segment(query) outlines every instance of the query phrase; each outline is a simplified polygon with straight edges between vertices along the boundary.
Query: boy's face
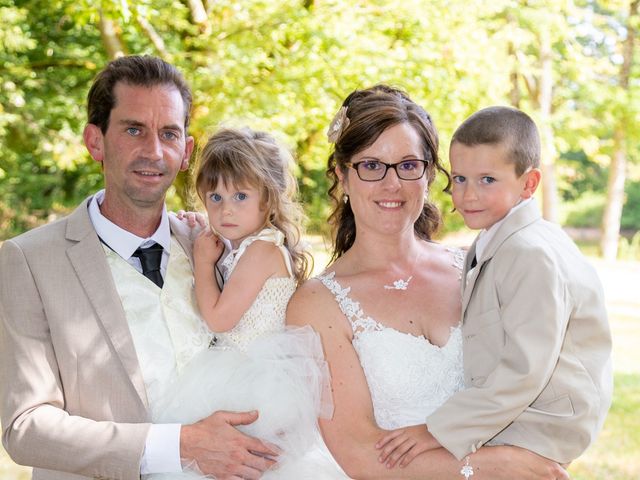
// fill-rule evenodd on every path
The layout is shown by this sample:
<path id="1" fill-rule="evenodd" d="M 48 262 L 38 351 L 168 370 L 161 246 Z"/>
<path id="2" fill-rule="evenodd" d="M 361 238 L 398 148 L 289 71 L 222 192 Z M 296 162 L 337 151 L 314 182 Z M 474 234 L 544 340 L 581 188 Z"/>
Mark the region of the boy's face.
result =
<path id="1" fill-rule="evenodd" d="M 508 213 L 520 200 L 530 198 L 534 193 L 539 181 L 540 173 L 539 169 L 533 169 L 518 177 L 515 171 L 515 164 L 509 160 L 507 147 L 503 144 L 483 144 L 468 146 L 454 141 L 450 148 L 450 160 L 453 180 L 452 193 L 453 202 L 456 209 L 463 217 L 466 225 L 473 229 L 487 229 L 505 217 Z"/>

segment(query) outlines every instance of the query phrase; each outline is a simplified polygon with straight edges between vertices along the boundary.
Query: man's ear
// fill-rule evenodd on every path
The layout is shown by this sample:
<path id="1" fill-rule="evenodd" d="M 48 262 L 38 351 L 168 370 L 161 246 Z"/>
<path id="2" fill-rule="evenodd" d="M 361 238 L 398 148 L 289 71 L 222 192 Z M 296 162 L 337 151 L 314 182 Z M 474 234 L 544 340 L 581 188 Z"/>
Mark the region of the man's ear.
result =
<path id="1" fill-rule="evenodd" d="M 186 139 L 184 156 L 181 163 L 180 170 L 183 171 L 187 170 L 189 166 L 189 161 L 193 151 L 195 142 L 193 136 L 188 136 Z"/>
<path id="2" fill-rule="evenodd" d="M 540 183 L 541 177 L 541 169 L 535 168 L 523 174 L 525 178 L 523 189 L 520 196 L 523 199 L 527 199 L 532 197 L 538 187 Z"/>
<path id="3" fill-rule="evenodd" d="M 93 159 L 101 164 L 104 159 L 104 138 L 99 126 L 92 124 L 87 124 L 84 129 L 83 134 L 83 139 L 86 147 Z"/>

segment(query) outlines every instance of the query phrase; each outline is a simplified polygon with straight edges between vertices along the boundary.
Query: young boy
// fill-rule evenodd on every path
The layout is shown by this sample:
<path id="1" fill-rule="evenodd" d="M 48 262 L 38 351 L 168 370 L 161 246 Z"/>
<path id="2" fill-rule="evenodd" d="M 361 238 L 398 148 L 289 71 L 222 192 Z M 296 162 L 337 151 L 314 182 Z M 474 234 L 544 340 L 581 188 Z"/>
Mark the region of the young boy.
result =
<path id="1" fill-rule="evenodd" d="M 611 341 L 601 284 L 595 272 L 561 228 L 542 219 L 533 197 L 540 181 L 540 139 L 534 122 L 521 111 L 506 107 L 489 107 L 472 115 L 455 132 L 449 149 L 453 183 L 453 203 L 468 227 L 482 230 L 468 252 L 463 272 L 462 297 L 464 370 L 466 389 L 457 393 L 426 420 L 428 432 L 422 433 L 412 449 L 397 446 L 403 442 L 402 435 L 391 434 L 380 441 L 381 461 L 405 465 L 420 452 L 442 445 L 459 459 L 466 457 L 468 478 L 473 461 L 471 454 L 483 445 L 516 445 L 561 463 L 573 461 L 593 442 L 601 428 L 610 405 L 612 392 Z"/>

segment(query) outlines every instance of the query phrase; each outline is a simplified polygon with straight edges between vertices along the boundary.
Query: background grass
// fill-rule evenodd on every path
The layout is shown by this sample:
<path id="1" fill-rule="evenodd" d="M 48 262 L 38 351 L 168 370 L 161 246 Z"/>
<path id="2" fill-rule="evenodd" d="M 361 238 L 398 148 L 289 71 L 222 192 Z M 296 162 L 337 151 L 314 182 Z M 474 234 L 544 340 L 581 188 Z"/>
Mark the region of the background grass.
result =
<path id="1" fill-rule="evenodd" d="M 576 480 L 636 480 L 640 475 L 640 390 L 640 296 L 637 289 L 640 284 L 640 262 L 608 262 L 592 259 L 602 279 L 606 294 L 614 345 L 613 354 L 615 377 L 614 401 L 601 434 L 597 440 L 585 454 L 568 468 L 572 478 Z M 0 447 L 0 480 L 25 480 L 30 478 L 30 469 L 15 465 Z M 322 240 L 318 237 L 312 237 L 311 242 L 314 253 L 316 273 L 322 270 L 328 259 Z M 455 238 L 451 243 L 468 244 L 468 238 Z"/>

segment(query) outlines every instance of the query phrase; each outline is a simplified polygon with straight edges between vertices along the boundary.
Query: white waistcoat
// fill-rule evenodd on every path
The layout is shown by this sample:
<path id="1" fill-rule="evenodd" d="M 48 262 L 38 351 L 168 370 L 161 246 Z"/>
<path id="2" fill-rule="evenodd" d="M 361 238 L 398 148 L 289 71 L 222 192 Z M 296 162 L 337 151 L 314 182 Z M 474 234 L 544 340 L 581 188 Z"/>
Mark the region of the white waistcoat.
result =
<path id="1" fill-rule="evenodd" d="M 104 246 L 110 268 L 125 312 L 146 387 L 149 404 L 152 411 L 163 390 L 171 379 L 185 366 L 196 353 L 208 346 L 211 335 L 199 316 L 196 304 L 192 270 L 188 258 L 179 243 L 172 236 L 170 255 L 162 290 L 109 248 Z"/>

